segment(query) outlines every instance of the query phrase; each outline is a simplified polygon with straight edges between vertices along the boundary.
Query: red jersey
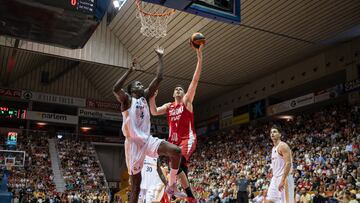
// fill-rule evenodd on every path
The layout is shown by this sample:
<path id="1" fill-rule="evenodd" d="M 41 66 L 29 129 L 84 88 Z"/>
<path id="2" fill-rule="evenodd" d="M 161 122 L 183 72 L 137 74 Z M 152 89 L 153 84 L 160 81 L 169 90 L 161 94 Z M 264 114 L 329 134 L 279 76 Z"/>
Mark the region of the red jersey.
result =
<path id="1" fill-rule="evenodd" d="M 169 138 L 168 140 L 169 142 L 179 146 L 180 145 L 182 141 L 187 140 L 194 142 L 196 142 L 196 134 L 194 126 L 194 114 L 187 109 L 183 103 L 176 105 L 174 101 L 173 103 L 171 103 L 167 111 L 169 128 Z"/>

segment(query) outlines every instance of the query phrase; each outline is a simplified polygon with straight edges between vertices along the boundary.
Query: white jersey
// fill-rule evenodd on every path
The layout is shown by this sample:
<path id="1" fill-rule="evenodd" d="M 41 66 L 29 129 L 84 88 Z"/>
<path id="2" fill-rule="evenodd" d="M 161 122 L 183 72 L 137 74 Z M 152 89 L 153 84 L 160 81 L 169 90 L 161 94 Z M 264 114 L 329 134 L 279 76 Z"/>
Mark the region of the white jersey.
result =
<path id="1" fill-rule="evenodd" d="M 150 114 L 148 105 L 146 100 L 143 96 L 138 99 L 132 98 L 131 101 L 131 105 L 129 109 L 123 112 L 123 121 L 122 130 L 125 137 L 126 137 L 124 145 L 125 149 L 126 162 L 128 169 L 129 174 L 134 175 L 141 172 L 143 166 L 144 160 L 146 155 L 152 157 L 159 157 L 157 152 L 162 140 L 155 138 L 150 135 Z"/>
<path id="2" fill-rule="evenodd" d="M 153 190 L 157 189 L 163 185 L 163 183 L 161 180 L 157 171 L 157 158 L 154 158 L 147 156 L 145 158 L 143 167 L 141 173 L 142 179 L 140 188 L 143 189 L 149 190 Z"/>
<path id="3" fill-rule="evenodd" d="M 125 137 L 131 139 L 136 142 L 139 140 L 140 142 L 139 144 L 144 142 L 144 140 L 147 140 L 150 135 L 150 129 L 151 125 L 150 120 L 150 114 L 148 104 L 145 98 L 141 97 L 138 99 L 132 97 L 131 106 L 128 110 L 123 112 L 123 121 L 122 130 Z"/>
<path id="4" fill-rule="evenodd" d="M 285 167 L 285 161 L 282 155 L 280 155 L 278 151 L 278 147 L 280 146 L 281 142 L 275 147 L 273 147 L 271 157 L 271 165 L 273 177 L 280 177 L 283 175 Z M 292 166 L 292 159 L 291 161 L 291 166 L 289 174 L 291 174 Z"/>
<path id="5" fill-rule="evenodd" d="M 291 162 L 291 166 L 289 175 L 285 178 L 284 190 L 280 191 L 279 191 L 278 187 L 282 180 L 282 176 L 284 173 L 285 165 L 285 161 L 283 157 L 279 154 L 278 149 L 278 148 L 281 143 L 281 142 L 275 147 L 273 147 L 271 157 L 272 161 L 271 162 L 271 166 L 273 175 L 271 180 L 270 183 L 267 194 L 267 199 L 272 201 L 275 203 L 294 203 L 295 201 L 294 190 L 295 186 L 294 184 L 294 180 L 291 174 L 292 166 L 292 159 Z"/>

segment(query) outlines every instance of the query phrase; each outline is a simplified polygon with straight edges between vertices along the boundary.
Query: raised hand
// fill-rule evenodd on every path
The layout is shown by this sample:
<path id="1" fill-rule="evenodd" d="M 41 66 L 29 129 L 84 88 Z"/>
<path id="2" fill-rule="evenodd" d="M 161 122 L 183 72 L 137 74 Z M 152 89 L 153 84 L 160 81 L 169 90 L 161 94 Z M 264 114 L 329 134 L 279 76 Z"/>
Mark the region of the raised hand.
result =
<path id="1" fill-rule="evenodd" d="M 164 54 L 164 48 L 157 46 L 155 49 L 156 54 L 159 56 L 163 56 Z"/>
<path id="2" fill-rule="evenodd" d="M 136 67 L 139 65 L 138 62 L 137 58 L 133 58 L 133 60 L 130 67 L 129 68 L 129 69 L 131 72 L 135 70 L 135 66 Z"/>
<path id="3" fill-rule="evenodd" d="M 158 90 L 156 90 L 154 94 L 153 98 L 157 98 L 156 97 L 158 94 Z"/>
<path id="4" fill-rule="evenodd" d="M 197 54 L 202 54 L 202 49 L 203 51 L 204 44 L 202 44 L 199 46 L 200 47 L 196 49 Z"/>

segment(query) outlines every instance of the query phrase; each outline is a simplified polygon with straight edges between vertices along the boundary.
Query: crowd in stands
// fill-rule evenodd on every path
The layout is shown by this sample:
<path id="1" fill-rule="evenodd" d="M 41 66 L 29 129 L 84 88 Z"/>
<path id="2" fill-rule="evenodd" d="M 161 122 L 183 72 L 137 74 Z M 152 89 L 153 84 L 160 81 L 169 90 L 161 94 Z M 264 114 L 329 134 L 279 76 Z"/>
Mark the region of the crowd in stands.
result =
<path id="1" fill-rule="evenodd" d="M 295 201 L 301 203 L 333 202 L 356 203 L 360 198 L 360 146 L 360 107 L 342 104 L 325 108 L 312 113 L 305 113 L 298 115 L 289 121 L 275 121 L 282 126 L 282 140 L 288 143 L 293 153 L 293 166 L 292 173 L 294 177 L 296 189 Z M 237 197 L 237 181 L 242 173 L 250 181 L 249 197 L 253 202 L 260 203 L 261 196 L 266 194 L 271 177 L 271 171 L 270 167 L 272 143 L 269 134 L 270 128 L 273 123 L 269 120 L 244 126 L 231 128 L 198 137 L 198 146 L 189 166 L 189 179 L 200 202 L 235 202 Z M 37 202 L 41 201 L 64 202 L 84 201 L 89 202 L 106 202 L 108 198 L 108 188 L 94 149 L 88 142 L 82 142 L 77 139 L 62 139 L 57 141 L 57 147 L 66 185 L 66 191 L 62 194 L 57 193 L 53 181 L 47 136 L 31 136 L 25 139 L 19 136 L 16 150 L 25 151 L 26 155 L 24 167 L 13 167 L 9 182 L 9 186 L 15 198 L 24 202 Z M 0 162 L 4 161 L 4 157 L 0 157 Z M 4 144 L 4 138 L 0 142 Z"/>
<path id="2" fill-rule="evenodd" d="M 66 182 L 66 189 L 64 193 L 57 192 L 54 183 L 50 156 L 48 138 L 54 138 L 45 133 L 31 133 L 26 137 L 19 134 L 16 147 L 10 149 L 11 150 L 21 151 L 25 151 L 25 160 L 22 153 L 16 154 L 11 156 L 16 156 L 16 162 L 15 166 L 10 167 L 10 174 L 8 182 L 8 188 L 13 194 L 13 202 L 32 202 L 36 203 L 41 202 L 109 202 L 108 190 L 105 181 L 104 175 L 101 171 L 96 157 L 94 148 L 87 142 L 82 142 L 78 140 L 64 139 L 58 141 L 57 146 L 58 151 L 64 178 Z M 2 135 L 0 141 L 0 150 L 9 150 L 5 144 L 6 135 Z M 9 154 L 2 152 L 0 154 L 0 164 L 5 165 L 5 157 L 9 157 Z M 0 167 L 1 180 L 4 174 L 6 167 Z"/>
<path id="3" fill-rule="evenodd" d="M 56 193 L 55 186 L 53 182 L 53 177 L 48 145 L 47 136 L 35 136 L 30 134 L 28 138 L 18 136 L 16 148 L 11 148 L 11 150 L 21 151 L 25 151 L 25 161 L 22 153 L 14 152 L 9 156 L 10 151 L 7 155 L 3 154 L 4 156 L 8 157 L 12 156 L 15 157 L 15 162 L 10 170 L 11 174 L 8 181 L 9 190 L 13 192 L 14 198 L 25 202 L 32 201 L 34 202 L 39 199 L 45 200 L 46 197 L 55 195 Z M 1 168 L 2 175 L 5 169 L 6 168 Z"/>
<path id="4" fill-rule="evenodd" d="M 278 122 L 283 128 L 282 139 L 288 143 L 293 152 L 293 169 L 292 173 L 294 177 L 296 190 L 295 202 L 307 203 L 314 202 L 342 202 L 346 203 L 359 201 L 360 195 L 360 167 L 359 162 L 360 154 L 359 150 L 360 138 L 360 108 L 356 106 L 341 105 L 328 107 L 314 113 L 305 113 L 296 117 L 291 121 Z M 250 184 L 249 199 L 256 203 L 259 196 L 265 195 L 271 178 L 271 172 L 270 168 L 272 143 L 270 137 L 271 122 L 266 122 L 220 131 L 213 134 L 198 137 L 197 152 L 193 155 L 189 171 L 189 179 L 197 196 L 201 201 L 216 202 L 233 202 L 237 196 L 237 182 L 240 173 L 244 173 Z"/>
<path id="5" fill-rule="evenodd" d="M 104 201 L 108 199 L 108 190 L 106 184 L 104 175 L 101 170 L 99 162 L 97 161 L 95 149 L 87 142 L 81 142 L 77 140 L 71 139 L 60 139 L 57 144 L 59 152 L 59 156 L 63 170 L 63 174 L 66 185 L 67 196 L 73 197 L 88 201 L 89 200 L 95 200 L 100 199 Z"/>

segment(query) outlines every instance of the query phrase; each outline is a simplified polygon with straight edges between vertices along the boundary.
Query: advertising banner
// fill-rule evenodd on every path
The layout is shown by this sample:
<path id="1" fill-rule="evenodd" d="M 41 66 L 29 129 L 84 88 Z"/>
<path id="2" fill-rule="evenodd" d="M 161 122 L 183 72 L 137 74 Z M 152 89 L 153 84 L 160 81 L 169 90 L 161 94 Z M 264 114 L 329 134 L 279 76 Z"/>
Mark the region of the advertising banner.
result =
<path id="1" fill-rule="evenodd" d="M 268 115 L 272 115 L 283 112 L 295 109 L 301 107 L 309 105 L 314 103 L 314 93 L 311 93 L 306 95 L 289 100 L 273 105 L 268 107 L 267 110 Z"/>
<path id="2" fill-rule="evenodd" d="M 78 116 L 84 117 L 97 118 L 108 120 L 122 121 L 122 116 L 120 112 L 116 113 L 117 112 L 108 112 L 96 110 L 80 108 L 78 110 Z"/>
<path id="3" fill-rule="evenodd" d="M 50 122 L 58 123 L 71 124 L 77 124 L 78 122 L 78 116 L 69 115 L 52 113 L 42 112 L 32 111 L 28 111 L 26 118 L 26 119 L 31 120 L 43 121 Z"/>
<path id="4" fill-rule="evenodd" d="M 21 91 L 19 90 L 14 90 L 10 89 L 0 88 L 0 96 L 8 97 L 17 98 L 21 98 Z"/>
<path id="5" fill-rule="evenodd" d="M 86 107 L 90 108 L 99 109 L 105 109 L 117 111 L 121 112 L 121 107 L 120 103 L 116 103 L 112 102 L 102 101 L 91 99 L 86 99 Z"/>
<path id="6" fill-rule="evenodd" d="M 86 100 L 82 98 L 78 98 L 65 96 L 50 94 L 43 93 L 30 91 L 25 91 L 23 90 L 21 94 L 21 98 L 25 100 L 28 100 L 40 102 L 57 104 L 74 106 L 81 107 L 85 107 L 86 103 Z"/>

